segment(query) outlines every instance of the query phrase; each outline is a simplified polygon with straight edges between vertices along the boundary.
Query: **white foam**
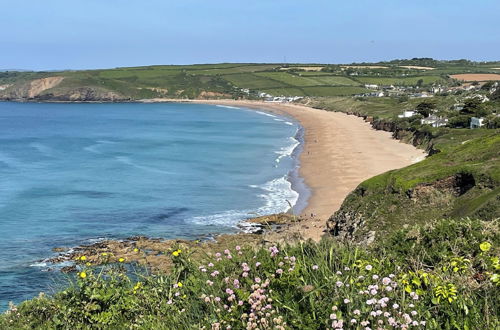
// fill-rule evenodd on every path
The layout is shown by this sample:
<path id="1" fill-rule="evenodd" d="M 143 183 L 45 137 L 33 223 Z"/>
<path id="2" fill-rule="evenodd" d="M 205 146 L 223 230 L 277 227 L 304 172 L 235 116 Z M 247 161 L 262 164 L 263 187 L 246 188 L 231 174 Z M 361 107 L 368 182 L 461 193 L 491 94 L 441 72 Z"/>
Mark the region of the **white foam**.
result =
<path id="1" fill-rule="evenodd" d="M 159 169 L 158 169 L 151 167 L 137 164 L 132 161 L 129 157 L 123 156 L 118 156 L 114 158 L 120 162 L 145 171 L 150 172 L 162 174 L 174 174 L 171 172 L 166 171 Z"/>
<path id="2" fill-rule="evenodd" d="M 275 121 L 283 122 L 285 120 L 278 118 L 274 118 Z"/>
<path id="3" fill-rule="evenodd" d="M 275 163 L 279 163 L 282 158 L 289 156 L 291 156 L 296 147 L 301 143 L 296 139 L 294 137 L 290 137 L 291 144 L 287 146 L 283 147 L 278 151 L 275 151 L 275 153 L 279 155 L 275 161 L 277 162 Z"/>
<path id="4" fill-rule="evenodd" d="M 287 121 L 284 123 L 291 126 L 295 125 L 293 123 Z"/>
<path id="5" fill-rule="evenodd" d="M 255 111 L 255 112 L 260 114 L 263 115 L 270 117 L 276 118 L 276 116 L 271 114 L 259 111 Z"/>
<path id="6" fill-rule="evenodd" d="M 218 107 L 233 109 L 241 109 L 241 108 L 233 106 L 221 105 L 215 105 Z"/>
<path id="7" fill-rule="evenodd" d="M 41 261 L 42 262 L 38 262 L 31 264 L 30 263 L 30 267 L 38 267 L 42 268 L 43 267 L 47 267 L 48 263 L 47 265 L 47 262 Z"/>
<path id="8" fill-rule="evenodd" d="M 45 155 L 51 155 L 53 150 L 49 147 L 41 143 L 37 142 L 32 142 L 34 143 L 30 143 L 30 147 L 34 148 L 35 149 L 41 153 Z"/>
<path id="9" fill-rule="evenodd" d="M 195 224 L 202 225 L 234 226 L 241 221 L 249 218 L 278 213 L 285 212 L 295 205 L 298 199 L 299 194 L 291 188 L 291 183 L 287 180 L 287 176 L 283 176 L 260 185 L 251 185 L 252 188 L 256 188 L 261 190 L 265 193 L 258 194 L 258 197 L 262 199 L 264 203 L 264 206 L 251 210 L 230 210 L 215 214 L 193 217 L 187 221 L 189 221 Z"/>
<path id="10" fill-rule="evenodd" d="M 100 147 L 106 144 L 116 144 L 116 142 L 105 140 L 96 140 L 97 143 L 90 146 L 84 147 L 83 149 L 89 152 L 97 154 L 102 154 L 102 152 L 97 149 Z"/>

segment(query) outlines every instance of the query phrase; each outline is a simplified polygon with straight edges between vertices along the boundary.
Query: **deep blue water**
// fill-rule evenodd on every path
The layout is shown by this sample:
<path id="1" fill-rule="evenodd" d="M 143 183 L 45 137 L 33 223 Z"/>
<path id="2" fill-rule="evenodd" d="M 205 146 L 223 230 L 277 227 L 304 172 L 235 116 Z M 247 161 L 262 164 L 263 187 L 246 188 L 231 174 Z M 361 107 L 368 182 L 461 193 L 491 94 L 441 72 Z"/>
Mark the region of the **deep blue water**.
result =
<path id="1" fill-rule="evenodd" d="M 61 246 L 70 247 L 107 237 L 122 238 L 137 235 L 171 238 L 195 238 L 209 233 L 234 231 L 235 224 L 244 218 L 288 210 L 288 199 L 293 205 L 299 198 L 287 179 L 290 171 L 298 166 L 291 152 L 298 143 L 295 138 L 300 126 L 289 119 L 274 116 L 258 111 L 209 105 L 183 104 L 49 104 L 0 102 L 0 311 L 6 308 L 8 301 L 18 302 L 32 297 L 42 291 L 48 292 L 65 283 L 59 272 L 48 271 L 43 259 L 54 255 L 52 248 Z"/>

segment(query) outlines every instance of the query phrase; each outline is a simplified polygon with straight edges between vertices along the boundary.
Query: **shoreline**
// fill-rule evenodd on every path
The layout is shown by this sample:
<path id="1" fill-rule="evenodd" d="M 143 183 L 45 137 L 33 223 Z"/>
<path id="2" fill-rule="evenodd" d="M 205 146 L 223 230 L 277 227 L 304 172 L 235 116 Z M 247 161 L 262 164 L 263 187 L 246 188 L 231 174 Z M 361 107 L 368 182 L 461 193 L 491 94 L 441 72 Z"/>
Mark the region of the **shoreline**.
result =
<path id="1" fill-rule="evenodd" d="M 362 182 L 372 177 L 394 169 L 402 168 L 424 159 L 427 155 L 424 151 L 394 139 L 391 133 L 373 129 L 370 124 L 359 117 L 342 113 L 317 109 L 293 103 L 272 103 L 260 101 L 244 100 L 189 100 L 167 99 L 150 99 L 141 101 L 145 103 L 190 103 L 219 105 L 248 108 L 256 110 L 263 110 L 278 115 L 292 118 L 299 123 L 303 130 L 303 141 L 299 141 L 302 149 L 298 158 L 298 180 L 303 179 L 305 186 L 310 190 L 310 195 L 304 210 L 298 215 L 303 219 L 299 223 L 291 225 L 287 230 L 290 235 L 299 235 L 306 239 L 320 240 L 326 228 L 326 220 L 337 211 L 348 194 L 352 191 Z"/>

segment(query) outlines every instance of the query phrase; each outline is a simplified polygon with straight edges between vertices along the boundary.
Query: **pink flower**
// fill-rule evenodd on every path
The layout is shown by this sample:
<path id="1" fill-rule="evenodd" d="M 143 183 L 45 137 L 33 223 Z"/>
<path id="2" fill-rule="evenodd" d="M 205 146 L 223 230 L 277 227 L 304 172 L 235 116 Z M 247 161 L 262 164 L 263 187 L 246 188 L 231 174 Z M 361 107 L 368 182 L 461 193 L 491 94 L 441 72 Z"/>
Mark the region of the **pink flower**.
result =
<path id="1" fill-rule="evenodd" d="M 216 253 L 215 255 L 217 258 L 221 257 L 221 253 Z"/>
<path id="2" fill-rule="evenodd" d="M 241 247 L 239 245 L 234 248 L 238 251 L 241 250 Z"/>
<path id="3" fill-rule="evenodd" d="M 343 286 L 343 282 L 339 281 L 337 281 L 336 284 L 337 287 L 342 287 Z"/>
<path id="4" fill-rule="evenodd" d="M 388 285 L 391 283 L 391 279 L 387 277 L 384 277 L 382 280 L 383 285 L 387 286 Z"/>
<path id="5" fill-rule="evenodd" d="M 227 249 L 225 249 L 224 252 L 224 254 L 228 255 L 229 253 L 230 255 L 230 251 Z"/>
<path id="6" fill-rule="evenodd" d="M 360 310 L 357 309 L 353 311 L 353 314 L 356 315 L 360 315 Z"/>
<path id="7" fill-rule="evenodd" d="M 261 283 L 261 279 L 257 277 L 257 278 L 254 279 L 255 283 Z"/>
<path id="8" fill-rule="evenodd" d="M 220 297 L 216 297 L 213 299 L 217 302 L 220 302 L 221 300 L 221 298 Z"/>
<path id="9" fill-rule="evenodd" d="M 344 298 L 344 303 L 346 304 L 350 303 L 350 300 L 346 298 L 345 300 Z"/>
<path id="10" fill-rule="evenodd" d="M 318 270 L 319 268 L 319 266 L 317 265 L 313 265 L 312 268 L 314 270 Z"/>
<path id="11" fill-rule="evenodd" d="M 283 272 L 283 270 L 281 269 L 277 269 L 276 272 L 278 274 L 282 274 Z"/>
<path id="12" fill-rule="evenodd" d="M 373 269 L 372 265 L 368 265 L 364 268 L 368 271 L 371 271 Z"/>
<path id="13" fill-rule="evenodd" d="M 256 262 L 255 265 L 255 267 L 258 267 L 262 264 L 260 262 Z"/>

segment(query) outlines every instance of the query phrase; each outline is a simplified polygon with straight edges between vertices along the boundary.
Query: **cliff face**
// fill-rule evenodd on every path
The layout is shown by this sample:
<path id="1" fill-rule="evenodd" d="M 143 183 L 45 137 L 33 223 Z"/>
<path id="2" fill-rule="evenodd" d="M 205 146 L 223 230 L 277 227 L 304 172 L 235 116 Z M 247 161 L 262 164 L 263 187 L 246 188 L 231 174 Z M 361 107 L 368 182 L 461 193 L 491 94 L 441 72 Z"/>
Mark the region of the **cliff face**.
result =
<path id="1" fill-rule="evenodd" d="M 95 87 L 88 87 L 84 86 L 72 87 L 70 84 L 64 85 L 65 78 L 61 76 L 48 77 L 41 78 L 9 85 L 0 90 L 0 99 L 6 100 L 27 101 L 65 101 L 69 102 L 73 101 L 84 102 L 101 101 L 106 102 L 125 101 L 130 99 L 114 91 L 110 91 L 103 88 Z"/>
<path id="2" fill-rule="evenodd" d="M 441 218 L 455 218 L 472 217 L 484 220 L 500 218 L 500 190 L 498 157 L 500 153 L 500 136 L 494 134 L 490 137 L 481 138 L 439 153 L 421 162 L 405 168 L 388 172 L 368 180 L 359 185 L 346 199 L 339 210 L 328 219 L 327 226 L 330 234 L 340 239 L 369 243 L 377 236 L 382 236 L 396 229 Z"/>

